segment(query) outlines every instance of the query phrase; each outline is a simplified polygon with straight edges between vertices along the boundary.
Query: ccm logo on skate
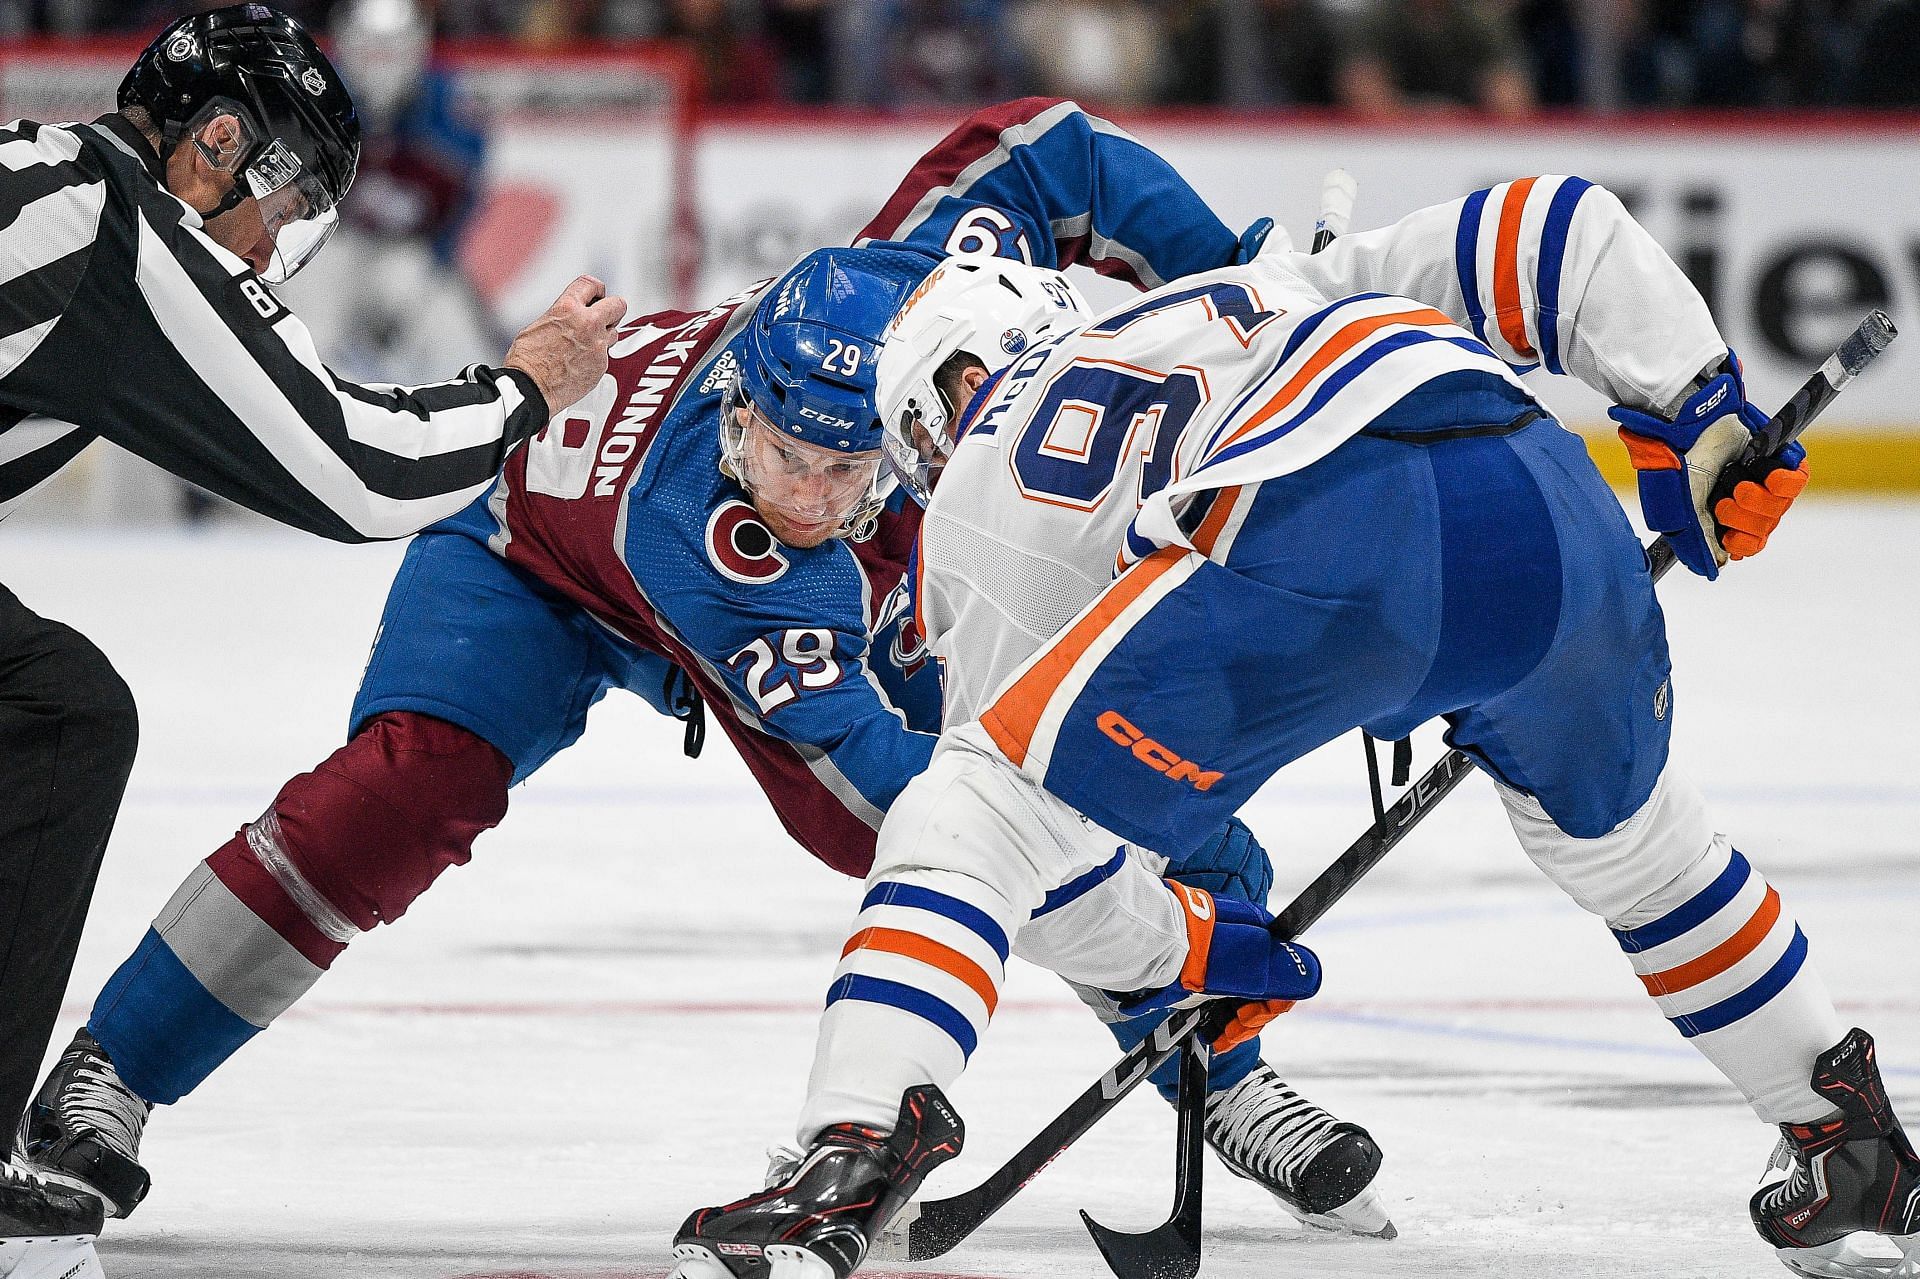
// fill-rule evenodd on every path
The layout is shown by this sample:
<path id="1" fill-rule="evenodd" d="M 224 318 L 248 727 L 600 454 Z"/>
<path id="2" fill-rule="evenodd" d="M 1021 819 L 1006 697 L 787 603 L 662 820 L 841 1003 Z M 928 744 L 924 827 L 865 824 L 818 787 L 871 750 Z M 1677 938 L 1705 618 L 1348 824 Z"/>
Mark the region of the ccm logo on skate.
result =
<path id="1" fill-rule="evenodd" d="M 1206 791 L 1225 774 L 1221 771 L 1209 771 L 1179 755 L 1145 734 L 1116 711 L 1108 710 L 1099 716 L 1096 723 L 1102 733 L 1117 744 L 1128 748 L 1134 757 L 1172 780 L 1189 782 L 1197 790 Z"/>

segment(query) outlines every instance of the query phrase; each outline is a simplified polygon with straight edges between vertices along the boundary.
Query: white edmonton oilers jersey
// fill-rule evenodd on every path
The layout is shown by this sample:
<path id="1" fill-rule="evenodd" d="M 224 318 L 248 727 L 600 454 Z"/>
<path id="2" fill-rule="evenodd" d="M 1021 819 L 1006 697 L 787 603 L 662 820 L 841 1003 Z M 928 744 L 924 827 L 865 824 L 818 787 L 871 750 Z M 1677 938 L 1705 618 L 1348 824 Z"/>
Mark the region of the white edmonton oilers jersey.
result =
<path id="1" fill-rule="evenodd" d="M 1224 558 L 1246 501 L 1228 490 L 1307 467 L 1366 426 L 1414 413 L 1407 395 L 1440 375 L 1478 369 L 1527 393 L 1515 374 L 1540 366 L 1579 377 L 1614 401 L 1670 413 L 1727 350 L 1697 290 L 1610 193 L 1576 178 L 1541 178 L 1506 184 L 1340 241 L 1316 256 L 1273 247 L 1252 263 L 1182 278 L 1103 316 L 1078 333 L 1041 345 L 1015 362 L 979 406 L 941 477 L 921 530 L 918 614 L 932 652 L 945 663 L 945 723 L 976 719 L 1002 683 L 1136 559 L 1175 543 Z M 1196 496 L 1221 492 L 1200 516 Z"/>

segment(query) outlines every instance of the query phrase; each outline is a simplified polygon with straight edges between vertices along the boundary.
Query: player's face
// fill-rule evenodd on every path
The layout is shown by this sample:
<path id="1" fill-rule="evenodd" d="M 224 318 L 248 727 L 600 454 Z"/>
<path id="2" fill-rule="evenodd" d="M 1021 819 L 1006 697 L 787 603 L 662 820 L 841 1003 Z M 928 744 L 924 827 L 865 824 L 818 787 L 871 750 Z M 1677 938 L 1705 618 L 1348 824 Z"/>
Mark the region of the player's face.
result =
<path id="1" fill-rule="evenodd" d="M 751 495 L 757 513 L 781 543 L 803 549 L 817 546 L 843 532 L 846 521 L 871 490 L 882 460 L 878 450 L 844 454 L 785 437 L 749 408 L 735 409 L 745 433 L 741 480 Z"/>

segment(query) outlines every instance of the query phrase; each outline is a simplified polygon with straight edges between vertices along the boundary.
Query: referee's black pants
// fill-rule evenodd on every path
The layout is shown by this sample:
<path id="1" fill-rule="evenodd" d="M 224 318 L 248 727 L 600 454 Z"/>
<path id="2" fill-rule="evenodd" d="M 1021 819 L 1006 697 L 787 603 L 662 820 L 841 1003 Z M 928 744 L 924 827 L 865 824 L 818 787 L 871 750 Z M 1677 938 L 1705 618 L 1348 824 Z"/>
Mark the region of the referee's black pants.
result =
<path id="1" fill-rule="evenodd" d="M 0 585 L 0 1126 L 0 1156 L 11 1150 L 17 1122 L 32 1093 L 56 1021 L 104 852 L 124 791 L 137 745 L 137 715 L 130 691 L 100 649 L 70 627 L 39 617 Z"/>

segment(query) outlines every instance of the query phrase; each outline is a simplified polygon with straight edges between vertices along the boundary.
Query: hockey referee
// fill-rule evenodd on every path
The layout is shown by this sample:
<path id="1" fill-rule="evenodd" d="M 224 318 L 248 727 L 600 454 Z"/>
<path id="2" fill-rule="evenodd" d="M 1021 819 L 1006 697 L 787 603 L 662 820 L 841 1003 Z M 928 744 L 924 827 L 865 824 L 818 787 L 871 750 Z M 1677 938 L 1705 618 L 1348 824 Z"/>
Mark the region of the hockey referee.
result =
<path id="1" fill-rule="evenodd" d="M 473 366 L 449 381 L 412 389 L 358 386 L 330 375 L 305 329 L 271 291 L 322 248 L 359 161 L 359 121 L 335 70 L 299 22 L 261 4 L 239 4 L 172 23 L 140 56 L 118 89 L 118 111 L 86 125 L 15 122 L 0 128 L 0 512 L 102 437 L 194 483 L 281 522 L 344 542 L 405 536 L 462 508 L 492 480 L 510 449 L 596 385 L 625 304 L 584 276 L 514 341 L 502 367 Z M 130 692 L 101 651 L 72 629 L 38 616 L 0 584 L 0 1156 L 6 1156 L 43 1058 L 136 747 L 136 715 Z M 98 1204 L 37 1182 L 0 1162 L 0 1274 L 11 1272 L 35 1237 L 92 1235 L 102 1223 Z"/>

